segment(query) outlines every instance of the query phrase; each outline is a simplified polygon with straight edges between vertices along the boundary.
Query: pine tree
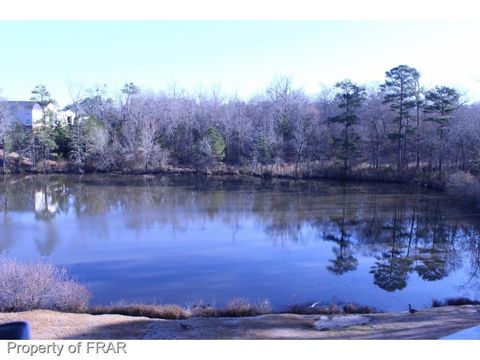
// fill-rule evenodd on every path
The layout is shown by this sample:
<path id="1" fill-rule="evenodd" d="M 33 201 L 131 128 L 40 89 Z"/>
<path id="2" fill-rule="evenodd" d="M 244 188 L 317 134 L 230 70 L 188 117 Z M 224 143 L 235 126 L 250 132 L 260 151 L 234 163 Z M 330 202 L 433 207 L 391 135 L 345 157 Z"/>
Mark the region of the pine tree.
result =
<path id="1" fill-rule="evenodd" d="M 76 168 L 78 173 L 83 173 L 84 168 L 86 164 L 90 149 L 89 148 L 89 141 L 93 136 L 95 129 L 101 126 L 93 117 L 83 118 L 81 122 L 80 119 L 76 119 L 75 124 L 71 129 L 71 135 L 69 144 L 70 150 L 69 154 L 69 158 L 72 163 Z"/>
<path id="2" fill-rule="evenodd" d="M 58 149 L 58 146 L 55 141 L 55 133 L 54 129 L 50 126 L 45 125 L 41 125 L 39 128 L 35 129 L 33 133 L 35 145 L 39 149 L 42 154 L 43 158 L 48 160 L 52 154 L 52 152 Z"/>
<path id="3" fill-rule="evenodd" d="M 437 129 L 439 137 L 438 165 L 439 169 L 439 178 L 442 178 L 442 167 L 444 155 L 443 146 L 446 131 L 451 117 L 458 108 L 460 95 L 455 89 L 444 86 L 438 86 L 433 89 L 428 91 L 425 96 L 425 112 L 429 115 L 424 121 L 429 121 L 437 124 Z"/>
<path id="4" fill-rule="evenodd" d="M 42 108 L 43 112 L 42 123 L 44 126 L 49 125 L 54 125 L 52 124 L 47 124 L 47 117 L 52 114 L 48 114 L 47 107 L 50 103 L 54 104 L 55 102 L 50 93 L 47 89 L 45 85 L 37 85 L 31 92 L 32 96 L 29 100 L 37 102 Z"/>
<path id="5" fill-rule="evenodd" d="M 400 172 L 404 166 L 408 164 L 407 157 L 407 135 L 413 131 L 407 122 L 411 117 L 410 110 L 416 106 L 416 100 L 415 96 L 417 92 L 417 85 L 420 75 L 416 69 L 405 65 L 400 65 L 385 72 L 386 78 L 385 82 L 380 88 L 385 92 L 384 97 L 384 103 L 390 104 L 390 108 L 398 115 L 394 119 L 397 131 L 389 134 L 390 139 L 397 142 L 397 171 Z"/>
<path id="6" fill-rule="evenodd" d="M 219 130 L 215 128 L 210 128 L 208 132 L 208 135 L 212 152 L 212 154 L 214 158 L 217 162 L 221 162 L 224 160 L 225 156 L 225 142 L 223 137 Z"/>
<path id="7" fill-rule="evenodd" d="M 357 148 L 361 138 L 356 134 L 352 128 L 358 121 L 359 119 L 355 112 L 366 98 L 366 94 L 365 87 L 357 85 L 349 80 L 345 80 L 336 84 L 335 87 L 339 90 L 335 97 L 339 108 L 344 111 L 339 115 L 328 118 L 329 123 L 338 123 L 343 125 L 341 136 L 334 138 L 334 143 L 340 148 L 339 157 L 344 163 L 344 173 L 347 173 L 351 164 L 351 159 L 355 157 L 357 153 Z"/>

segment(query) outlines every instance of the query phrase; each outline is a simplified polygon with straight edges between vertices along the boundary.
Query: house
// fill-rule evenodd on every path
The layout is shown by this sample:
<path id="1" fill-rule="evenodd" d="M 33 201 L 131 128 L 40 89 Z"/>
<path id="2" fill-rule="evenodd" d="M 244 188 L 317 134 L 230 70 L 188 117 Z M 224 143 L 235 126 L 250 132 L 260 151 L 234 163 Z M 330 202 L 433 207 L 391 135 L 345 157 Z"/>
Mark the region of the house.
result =
<path id="1" fill-rule="evenodd" d="M 68 109 L 67 110 L 59 111 L 57 113 L 57 124 L 59 124 L 63 126 L 68 125 L 74 125 L 74 121 L 76 118 L 75 114 L 72 110 Z"/>
<path id="2" fill-rule="evenodd" d="M 5 101 L 1 103 L 3 104 L 11 120 L 18 122 L 24 126 L 32 128 L 37 124 L 42 122 L 44 114 L 42 107 L 37 103 L 33 101 Z"/>
<path id="3" fill-rule="evenodd" d="M 43 110 L 41 105 L 33 101 L 5 101 L 1 103 L 4 104 L 11 119 L 11 120 L 16 121 L 28 128 L 35 128 L 44 124 L 51 126 L 59 126 L 74 125 L 75 114 L 72 110 L 59 111 L 54 104 L 50 103 Z"/>

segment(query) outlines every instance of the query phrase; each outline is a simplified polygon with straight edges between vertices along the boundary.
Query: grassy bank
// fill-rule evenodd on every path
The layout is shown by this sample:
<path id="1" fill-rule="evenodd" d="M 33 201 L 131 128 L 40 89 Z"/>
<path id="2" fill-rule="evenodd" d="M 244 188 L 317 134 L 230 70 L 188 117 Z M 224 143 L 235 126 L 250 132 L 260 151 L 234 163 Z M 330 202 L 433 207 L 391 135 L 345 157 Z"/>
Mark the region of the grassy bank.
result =
<path id="1" fill-rule="evenodd" d="M 468 305 L 464 306 L 451 306 L 423 309 L 412 315 L 408 311 L 359 315 L 335 315 L 331 316 L 318 315 L 274 314 L 252 317 L 195 317 L 179 320 L 169 320 L 119 315 L 98 315 L 66 313 L 47 310 L 37 310 L 14 313 L 0 313 L 0 322 L 17 321 L 28 321 L 31 325 L 33 339 L 99 339 L 141 339 L 145 340 L 162 339 L 333 339 L 437 339 L 461 330 L 480 324 L 480 313 L 477 306 Z M 319 321 L 323 324 L 332 322 L 341 323 L 346 326 L 328 330 L 317 327 Z M 344 324 L 353 318 L 357 325 Z"/>
<path id="2" fill-rule="evenodd" d="M 175 320 L 192 318 L 197 317 L 248 317 L 271 314 L 322 315 L 370 314 L 382 313 L 383 312 L 371 306 L 352 303 L 338 303 L 334 302 L 326 303 L 322 303 L 316 302 L 291 305 L 279 310 L 273 310 L 268 300 L 264 300 L 256 302 L 252 302 L 244 298 L 234 298 L 227 302 L 226 306 L 219 308 L 210 304 L 194 304 L 184 307 L 172 304 L 160 304 L 154 305 L 121 303 L 105 306 L 94 306 L 89 308 L 82 312 L 94 315 L 111 314 L 123 315 L 137 317 L 144 317 L 156 319 L 168 319 Z M 475 305 L 480 305 L 480 301 L 470 299 L 463 297 L 449 298 L 442 301 L 434 299 L 432 301 L 432 308 L 439 307 Z"/>
<path id="3" fill-rule="evenodd" d="M 105 306 L 96 306 L 89 308 L 86 312 L 90 314 L 98 315 L 103 314 L 117 314 L 131 316 L 139 316 L 151 318 L 168 319 L 185 319 L 195 317 L 247 317 L 271 314 L 277 314 L 286 313 L 312 315 L 357 314 L 367 314 L 380 312 L 372 307 L 350 303 L 345 304 L 331 303 L 320 304 L 316 303 L 311 303 L 292 305 L 280 310 L 273 310 L 268 300 L 263 300 L 256 302 L 252 302 L 244 298 L 233 298 L 226 303 L 225 307 L 219 307 L 209 304 L 194 304 L 184 307 L 170 304 L 164 305 L 160 304 L 156 305 L 136 304 L 116 304 Z"/>

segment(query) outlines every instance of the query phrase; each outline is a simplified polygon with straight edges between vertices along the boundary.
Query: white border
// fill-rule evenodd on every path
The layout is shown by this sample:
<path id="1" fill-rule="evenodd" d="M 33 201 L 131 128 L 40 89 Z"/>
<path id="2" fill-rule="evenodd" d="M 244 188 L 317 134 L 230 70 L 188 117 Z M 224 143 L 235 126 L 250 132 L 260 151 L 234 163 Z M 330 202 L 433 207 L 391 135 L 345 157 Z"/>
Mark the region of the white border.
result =
<path id="1" fill-rule="evenodd" d="M 259 20 L 408 20 L 479 20 L 480 14 L 475 1 L 461 0 L 452 1 L 448 0 L 426 1 L 416 0 L 331 0 L 327 1 L 311 0 L 297 0 L 293 1 L 277 0 L 245 0 L 241 1 L 217 0 L 174 0 L 168 1 L 128 0 L 85 0 L 79 1 L 57 0 L 17 0 L 3 2 L 0 13 L 0 20 L 184 20 L 208 20 L 212 19 Z M 288 359 L 332 358 L 337 359 L 397 359 L 429 357 L 452 358 L 478 354 L 480 342 L 470 341 L 321 341 L 181 341 L 127 341 L 127 355 L 103 355 L 102 358 L 141 359 L 235 359 L 272 358 L 277 360 Z M 7 359 L 50 359 L 55 357 L 43 355 L 35 356 L 6 354 L 7 341 L 0 341 L 0 357 Z M 59 357 L 65 359 L 93 359 L 101 356 L 96 355 L 66 355 Z M 53 341 L 34 341 L 25 343 L 48 344 Z M 56 341 L 56 343 L 72 344 L 77 341 Z"/>
<path id="2" fill-rule="evenodd" d="M 128 19 L 133 20 L 192 20 L 231 19 L 282 20 L 394 20 L 479 20 L 478 1 L 468 0 L 357 0 L 239 0 L 168 0 L 80 0 L 17 0 L 1 2 L 0 20 L 10 19 L 21 20 L 41 19 L 46 20 L 60 19 L 67 20 L 101 20 L 105 19 L 118 20 Z"/>

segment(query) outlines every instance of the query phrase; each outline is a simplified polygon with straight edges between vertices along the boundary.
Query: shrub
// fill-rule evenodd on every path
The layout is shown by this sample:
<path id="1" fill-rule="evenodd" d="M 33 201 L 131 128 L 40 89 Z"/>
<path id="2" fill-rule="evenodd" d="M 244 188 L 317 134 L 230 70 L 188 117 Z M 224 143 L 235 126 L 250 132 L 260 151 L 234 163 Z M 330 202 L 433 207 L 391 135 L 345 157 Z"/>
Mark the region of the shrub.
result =
<path id="1" fill-rule="evenodd" d="M 35 309 L 47 309 L 63 311 L 77 312 L 86 310 L 90 294 L 86 287 L 72 280 L 65 269 L 56 267 L 50 264 L 38 263 L 33 263 L 29 264 L 17 262 L 10 259 L 0 258 L 0 311 L 25 311 Z"/>

